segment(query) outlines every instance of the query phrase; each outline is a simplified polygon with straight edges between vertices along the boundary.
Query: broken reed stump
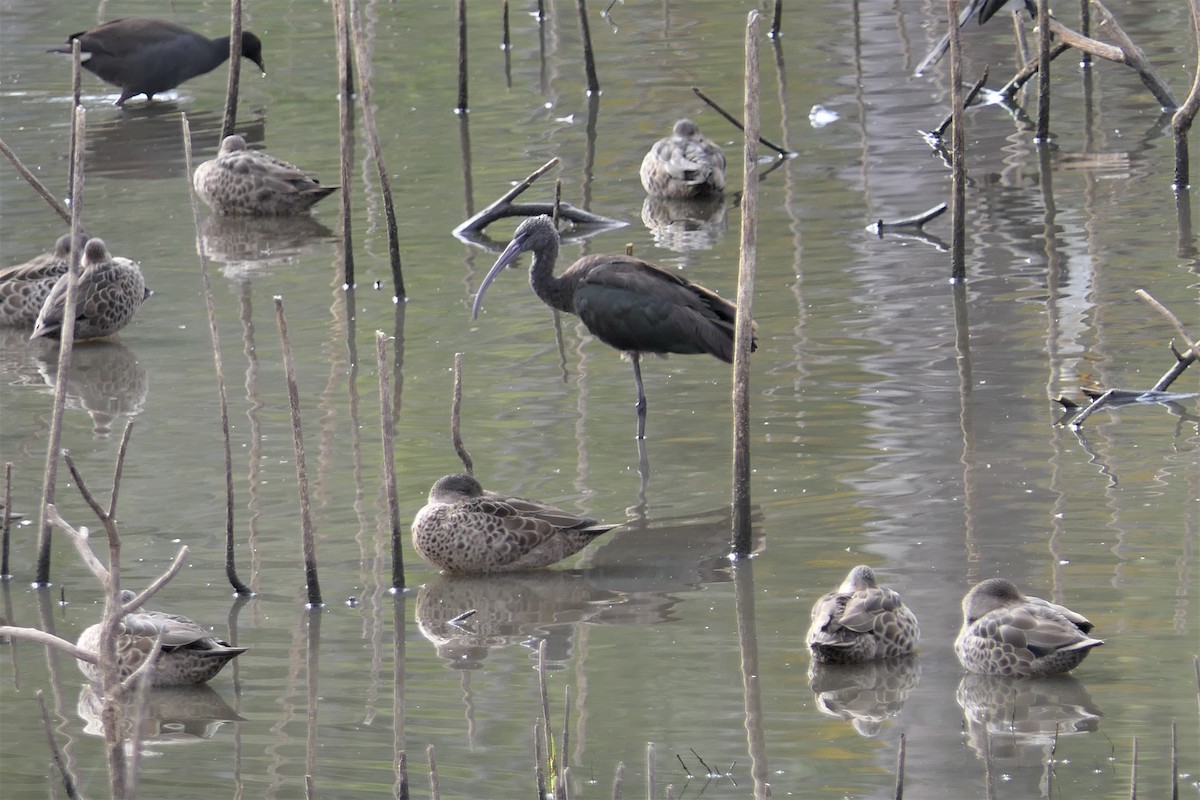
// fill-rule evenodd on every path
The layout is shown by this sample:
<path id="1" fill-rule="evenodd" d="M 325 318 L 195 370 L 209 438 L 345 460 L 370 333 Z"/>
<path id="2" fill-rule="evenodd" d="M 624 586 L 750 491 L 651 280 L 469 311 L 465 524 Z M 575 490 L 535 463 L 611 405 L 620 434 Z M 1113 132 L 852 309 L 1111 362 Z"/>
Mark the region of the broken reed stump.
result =
<path id="1" fill-rule="evenodd" d="M 375 335 L 379 389 L 384 492 L 387 498 L 392 551 L 392 593 L 404 591 L 406 586 L 403 561 L 401 528 L 395 471 L 394 436 L 395 429 L 392 398 L 390 394 L 386 343 L 389 337 L 384 332 L 377 330 Z"/>
<path id="2" fill-rule="evenodd" d="M 0 581 L 6 581 L 11 578 L 10 565 L 10 545 L 11 523 L 13 518 L 12 507 L 12 474 L 13 466 L 12 462 L 6 462 L 4 469 L 4 495 L 3 506 L 0 510 Z"/>
<path id="3" fill-rule="evenodd" d="M 72 247 L 65 305 L 61 329 L 51 424 L 47 439 L 47 449 L 43 480 L 43 489 L 40 508 L 35 585 L 45 587 L 50 585 L 51 529 L 48 517 L 48 507 L 54 502 L 65 395 L 73 349 L 81 255 L 79 247 Z M 76 143 L 72 171 L 71 242 L 78 242 L 83 231 L 82 218 L 84 178 L 84 155 L 86 148 L 86 113 L 82 106 L 74 106 L 73 137 Z"/>
<path id="4" fill-rule="evenodd" d="M 72 39 L 72 102 L 71 107 L 72 111 L 81 104 L 81 42 L 79 37 Z M 74 155 L 77 148 L 74 126 L 72 123 L 69 150 L 68 193 L 67 200 L 69 205 L 71 201 L 74 182 Z"/>
<path id="5" fill-rule="evenodd" d="M 459 0 L 456 4 L 456 22 L 457 40 L 458 92 L 455 113 L 460 115 L 468 113 L 468 87 L 467 66 L 468 62 L 467 47 L 467 23 L 466 0 Z"/>
<path id="6" fill-rule="evenodd" d="M 466 474 L 473 475 L 473 461 L 463 442 L 461 434 L 462 375 L 462 353 L 456 353 L 454 360 L 454 376 L 451 412 L 451 429 L 453 446 L 463 464 Z"/>
<path id="7" fill-rule="evenodd" d="M 586 89 L 589 96 L 599 95 L 600 87 L 596 73 L 594 53 L 587 15 L 586 0 L 576 0 L 584 58 L 586 79 Z"/>
<path id="8" fill-rule="evenodd" d="M 226 504 L 225 568 L 227 578 L 237 595 L 251 596 L 254 592 L 238 576 L 236 566 L 234 531 L 235 520 L 231 436 L 227 391 L 213 294 L 204 239 L 201 230 L 199 200 L 191 178 L 193 171 L 192 141 L 189 121 L 186 114 L 181 114 L 181 121 L 185 160 L 185 173 L 195 230 L 197 250 L 199 259 L 216 374 L 224 449 Z"/>
<path id="9" fill-rule="evenodd" d="M 372 72 L 370 63 L 367 58 L 364 28 L 358 3 L 351 0 L 350 9 L 350 26 L 353 36 L 353 48 L 358 79 L 359 99 L 367 139 L 373 158 L 383 197 L 389 244 L 389 253 L 393 282 L 393 299 L 400 300 L 407 296 L 401 268 L 396 215 L 389 175 L 384 158 L 372 102 L 371 85 Z"/>
<path id="10" fill-rule="evenodd" d="M 1037 15 L 1039 54 L 1038 59 L 1039 70 L 1038 95 L 1038 112 L 1035 142 L 1047 146 L 1050 142 L 1050 133 L 1049 129 L 1051 96 L 1050 75 L 1051 50 L 1049 26 L 1050 17 L 1048 0 L 1037 0 Z"/>
<path id="11" fill-rule="evenodd" d="M 354 84 L 347 3 L 351 0 L 332 0 L 338 67 L 338 86 L 339 120 L 341 236 L 342 286 L 353 286 L 355 282 L 355 269 L 352 242 L 352 224 L 351 199 L 353 148 L 353 102 Z"/>
<path id="12" fill-rule="evenodd" d="M 1200 108 L 1200 49 L 1197 49 L 1197 63 L 1193 77 L 1193 82 L 1187 98 L 1171 118 L 1175 149 L 1175 167 L 1173 185 L 1177 193 L 1186 191 L 1190 185 L 1190 161 L 1188 149 L 1188 135 L 1197 112 Z M 1196 48 L 1200 47 L 1200 0 L 1189 0 L 1189 6 L 1192 22 L 1192 27 Z"/>
<path id="13" fill-rule="evenodd" d="M 757 216 L 758 182 L 757 165 L 759 129 L 759 13 L 755 10 L 749 13 L 745 32 L 744 105 L 743 113 L 746 125 L 743 150 L 743 192 L 741 206 L 741 230 L 734 346 L 732 402 L 733 407 L 732 522 L 731 548 L 733 558 L 744 558 L 752 552 L 750 479 L 749 392 L 750 371 L 749 362 L 753 339 L 752 305 L 757 255 Z"/>
<path id="14" fill-rule="evenodd" d="M 242 39 L 242 5 L 241 0 L 231 0 L 230 42 L 229 65 L 226 99 L 222 127 L 221 140 L 235 133 L 240 76 Z"/>
<path id="15" fill-rule="evenodd" d="M 958 283 L 965 281 L 965 261 L 966 169 L 965 109 L 962 88 L 962 58 L 960 29 L 956 23 L 959 13 L 959 0 L 947 0 L 949 32 L 951 99 L 952 118 L 950 154 L 951 161 L 952 192 L 950 205 L 951 213 L 951 242 L 950 253 L 952 281 Z"/>
<path id="16" fill-rule="evenodd" d="M 312 518 L 298 394 L 291 344 L 288 334 L 282 296 L 276 294 L 273 299 L 275 304 L 277 324 L 280 331 L 291 415 L 294 449 L 302 526 L 302 545 L 307 596 L 307 604 L 311 609 L 323 606 L 317 571 L 315 533 Z"/>

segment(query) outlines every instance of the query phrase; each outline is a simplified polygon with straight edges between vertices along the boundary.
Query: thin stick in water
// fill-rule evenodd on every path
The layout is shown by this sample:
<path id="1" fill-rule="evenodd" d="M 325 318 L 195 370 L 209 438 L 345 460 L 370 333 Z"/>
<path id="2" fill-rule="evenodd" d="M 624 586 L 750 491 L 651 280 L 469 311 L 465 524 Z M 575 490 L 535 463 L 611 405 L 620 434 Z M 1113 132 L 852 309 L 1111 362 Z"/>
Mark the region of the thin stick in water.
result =
<path id="1" fill-rule="evenodd" d="M 1137 800 L 1138 747 L 1138 739 L 1135 735 L 1132 742 L 1131 766 L 1130 785 L 1130 800 Z"/>
<path id="2" fill-rule="evenodd" d="M 960 30 L 956 22 L 959 10 L 958 0 L 947 0 L 950 37 L 950 70 L 952 121 L 951 142 L 952 189 L 951 204 L 951 224 L 952 228 L 951 249 L 952 280 L 956 282 L 965 281 L 965 211 L 966 173 L 965 112 L 962 88 L 962 67 Z"/>
<path id="3" fill-rule="evenodd" d="M 61 330 L 51 425 L 48 437 L 39 520 L 39 532 L 35 584 L 41 587 L 48 586 L 50 581 L 51 529 L 48 518 L 49 506 L 54 502 L 55 488 L 66 386 L 69 375 L 73 347 L 81 252 L 82 248 L 74 245 L 71 249 L 71 264 L 68 274 L 68 286 Z M 81 219 L 84 181 L 84 158 L 86 138 L 86 113 L 82 106 L 76 106 L 73 129 L 77 145 L 74 156 L 70 240 L 77 243 L 83 228 Z"/>
<path id="4" fill-rule="evenodd" d="M 899 737 L 897 752 L 896 780 L 894 794 L 894 800 L 903 800 L 904 788 L 904 776 L 906 753 L 906 736 L 902 732 Z"/>
<path id="5" fill-rule="evenodd" d="M 221 138 L 234 135 L 236 126 L 236 116 L 238 100 L 241 62 L 242 30 L 242 7 L 241 0 L 231 0 L 230 46 L 226 101 L 223 120 Z"/>
<path id="6" fill-rule="evenodd" d="M 769 37 L 777 40 L 781 34 L 781 26 L 782 8 L 783 0 L 775 0 L 772 24 L 769 33 Z"/>
<path id="7" fill-rule="evenodd" d="M 728 121 L 741 131 L 745 132 L 746 128 L 743 124 L 727 112 L 724 109 L 697 87 L 692 87 L 692 91 L 703 101 Z M 781 156 L 790 157 L 796 154 L 776 145 L 769 141 L 759 135 L 756 140 L 769 149 L 774 151 Z"/>
<path id="8" fill-rule="evenodd" d="M 65 222 L 71 223 L 72 219 L 71 213 L 64 204 L 59 201 L 33 174 L 21 161 L 8 145 L 0 137 L 0 151 L 9 161 L 21 176 L 51 207 Z M 72 174 L 72 186 L 74 186 L 74 177 L 75 171 L 73 166 L 71 170 Z"/>
<path id="9" fill-rule="evenodd" d="M 191 178 L 193 170 L 192 144 L 189 119 L 182 113 L 181 120 L 185 159 L 185 171 L 196 235 L 197 251 L 199 258 L 215 367 L 220 409 L 220 421 L 223 435 L 226 499 L 226 523 L 225 566 L 226 576 L 237 595 L 252 595 L 254 591 L 238 577 L 236 566 L 234 532 L 235 520 L 234 491 L 232 465 L 231 430 L 228 407 L 228 397 L 216 317 L 215 304 L 208 268 L 208 262 L 204 240 L 201 233 L 199 201 Z"/>
<path id="10" fill-rule="evenodd" d="M 80 105 L 81 91 L 81 39 L 77 37 L 72 40 L 72 114 L 74 109 Z M 68 195 L 68 205 L 71 201 L 71 193 L 74 183 L 74 156 L 77 145 L 74 126 L 72 125 L 69 150 Z"/>
<path id="11" fill-rule="evenodd" d="M 340 184 L 342 282 L 345 287 L 354 285 L 355 269 L 352 242 L 351 191 L 353 152 L 353 93 L 352 56 L 350 44 L 350 29 L 346 5 L 349 0 L 332 0 L 338 66 L 339 108 Z"/>
<path id="12" fill-rule="evenodd" d="M 407 297 L 401 268 L 396 215 L 390 184 L 390 177 L 385 163 L 372 102 L 371 76 L 371 65 L 367 62 L 364 27 L 361 18 L 359 4 L 351 1 L 350 18 L 354 45 L 355 63 L 358 75 L 359 104 L 361 109 L 368 143 L 371 150 L 383 196 L 389 241 L 389 252 L 394 291 L 393 299 L 398 300 Z"/>
<path id="13" fill-rule="evenodd" d="M 759 119 L 759 52 L 758 47 L 759 15 L 756 9 L 748 15 L 745 37 L 745 67 L 744 114 L 746 121 L 743 154 L 743 194 L 741 204 L 741 235 L 734 351 L 733 403 L 732 530 L 732 555 L 736 558 L 747 557 L 751 551 L 750 460 L 749 413 L 749 361 L 754 333 L 751 313 L 755 278 L 757 239 L 757 197 L 758 183 L 757 166 Z"/>
<path id="14" fill-rule="evenodd" d="M 458 94 L 455 110 L 458 115 L 468 113 L 467 44 L 467 29 L 466 0 L 458 0 L 456 7 L 456 21 L 458 49 L 457 53 L 458 65 Z"/>
<path id="15" fill-rule="evenodd" d="M 576 0 L 580 26 L 580 32 L 583 48 L 588 95 L 597 95 L 601 91 L 596 72 L 594 53 L 587 16 L 586 0 Z"/>
<path id="16" fill-rule="evenodd" d="M 301 423 L 298 389 L 295 376 L 294 363 L 284 310 L 282 296 L 274 295 L 277 323 L 280 331 L 291 415 L 298 488 L 302 523 L 302 541 L 308 604 L 311 609 L 323 606 L 317 571 L 315 533 L 312 519 Z"/>
<path id="17" fill-rule="evenodd" d="M 437 771 L 434 746 L 431 744 L 427 746 L 427 757 L 429 768 L 429 773 L 431 792 L 431 800 L 440 800 L 440 788 Z"/>
<path id="18" fill-rule="evenodd" d="M 456 353 L 454 360 L 454 377 L 452 401 L 452 410 L 451 429 L 453 445 L 455 450 L 463 464 L 465 471 L 468 475 L 473 475 L 473 461 L 469 453 L 464 446 L 461 434 L 462 375 L 462 353 Z"/>
<path id="19" fill-rule="evenodd" d="M 4 470 L 4 505 L 0 512 L 2 516 L 2 522 L 0 522 L 0 581 L 6 581 L 11 577 L 10 568 L 10 540 L 12 513 L 12 474 L 13 466 L 12 462 L 6 462 Z"/>
<path id="20" fill-rule="evenodd" d="M 1050 80 L 1051 44 L 1050 20 L 1048 0 L 1037 0 L 1037 24 L 1039 48 L 1039 90 L 1036 141 L 1044 146 L 1049 144 L 1050 100 L 1051 85 Z"/>
<path id="21" fill-rule="evenodd" d="M 611 800 L 623 800 L 623 787 L 625 766 L 623 762 L 618 762 L 614 776 Z"/>
<path id="22" fill-rule="evenodd" d="M 376 347 L 380 405 L 384 488 L 387 496 L 391 534 L 392 556 L 392 592 L 403 591 L 406 585 L 404 573 L 401 527 L 400 523 L 394 459 L 394 420 L 388 376 L 388 368 L 386 343 L 389 337 L 384 332 L 376 330 Z"/>

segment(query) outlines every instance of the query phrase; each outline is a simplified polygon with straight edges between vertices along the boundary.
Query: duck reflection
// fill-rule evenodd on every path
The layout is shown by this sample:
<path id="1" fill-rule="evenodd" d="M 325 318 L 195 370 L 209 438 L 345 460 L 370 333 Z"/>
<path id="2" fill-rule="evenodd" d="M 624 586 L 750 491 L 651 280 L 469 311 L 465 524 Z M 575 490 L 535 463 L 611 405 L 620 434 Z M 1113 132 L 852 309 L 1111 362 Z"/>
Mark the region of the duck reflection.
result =
<path id="1" fill-rule="evenodd" d="M 896 658 L 853 664 L 839 665 L 810 662 L 808 675 L 816 706 L 821 713 L 849 722 L 861 737 L 874 737 L 879 733 L 885 720 L 900 713 L 910 692 L 919 684 L 921 671 L 918 657 L 914 654 Z"/>
<path id="2" fill-rule="evenodd" d="M 180 114 L 186 109 L 174 102 L 157 102 L 129 107 L 124 113 L 89 122 L 86 140 L 88 176 L 98 175 L 116 179 L 153 180 L 178 178 L 186 173 L 185 155 L 181 140 Z M 218 113 L 187 109 L 193 140 L 194 160 L 199 161 L 204 154 L 217 152 L 221 141 L 222 119 Z M 239 114 L 238 131 L 249 143 L 262 143 L 265 137 L 265 118 L 260 111 L 244 119 Z"/>
<path id="3" fill-rule="evenodd" d="M 980 758 L 985 758 L 984 733 L 990 741 L 991 754 L 996 758 L 1019 758 L 1025 749 L 1051 747 L 1060 736 L 1098 730 L 1102 714 L 1081 682 L 1072 676 L 1062 675 L 1044 678 L 1020 678 L 969 673 L 962 678 L 956 693 L 956 700 L 964 712 L 969 744 Z"/>
<path id="4" fill-rule="evenodd" d="M 85 411 L 93 420 L 93 434 L 96 439 L 104 439 L 111 435 L 114 423 L 121 417 L 134 417 L 142 413 L 148 393 L 148 374 L 133 351 L 119 342 L 111 341 L 96 341 L 74 349 L 65 390 L 66 408 Z M 41 348 L 36 357 L 36 367 L 51 396 L 57 380 L 57 347 Z"/>
<path id="5" fill-rule="evenodd" d="M 643 222 L 652 234 L 656 244 L 676 252 L 687 252 L 711 249 L 720 241 L 727 227 L 727 208 L 725 195 L 718 195 L 692 199 L 670 199 L 659 197 L 647 196 L 643 204 L 642 215 Z"/>
<path id="6" fill-rule="evenodd" d="M 206 254 L 211 260 L 225 264 L 224 274 L 231 279 L 247 277 L 272 266 L 292 263 L 303 254 L 318 250 L 334 236 L 333 231 L 316 219 L 306 214 L 294 216 L 272 217 L 248 217 L 213 215 L 202 221 L 200 231 Z"/>
<path id="7" fill-rule="evenodd" d="M 442 574 L 420 588 L 417 596 L 416 619 L 420 631 L 452 669 L 480 669 L 492 648 L 521 644 L 536 652 L 542 640 L 547 643 L 547 668 L 562 669 L 569 661 L 574 647 L 574 631 L 577 623 L 616 624 L 627 622 L 651 623 L 666 620 L 675 599 L 650 593 L 634 598 L 595 585 L 586 573 L 565 570 L 475 576 Z"/>
<path id="8" fill-rule="evenodd" d="M 193 743 L 211 739 L 226 722 L 244 720 L 214 689 L 206 685 L 151 687 L 146 690 L 144 713 L 138 724 L 138 735 L 143 745 L 165 745 Z M 91 684 L 84 684 L 77 702 L 76 713 L 85 722 L 84 733 L 96 736 L 104 736 L 101 714 L 103 699 L 101 692 Z M 132 739 L 137 700 L 132 692 L 130 699 L 122 704 L 120 718 L 120 735 L 123 740 Z"/>

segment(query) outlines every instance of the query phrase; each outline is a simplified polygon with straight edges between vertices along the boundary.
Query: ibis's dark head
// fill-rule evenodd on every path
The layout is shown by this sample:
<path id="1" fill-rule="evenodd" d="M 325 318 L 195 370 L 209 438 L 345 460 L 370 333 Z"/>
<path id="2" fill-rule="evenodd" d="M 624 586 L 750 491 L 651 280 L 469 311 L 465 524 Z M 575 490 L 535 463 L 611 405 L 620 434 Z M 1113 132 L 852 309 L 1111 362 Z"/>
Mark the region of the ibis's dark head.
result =
<path id="1" fill-rule="evenodd" d="M 242 56 L 250 60 L 257 65 L 262 72 L 265 73 L 265 67 L 262 54 L 262 43 L 258 36 L 245 30 L 242 34 L 241 47 Z"/>
<path id="2" fill-rule="evenodd" d="M 505 268 L 509 266 L 524 252 L 533 252 L 536 256 L 549 258 L 551 262 L 557 255 L 559 236 L 552 220 L 549 216 L 543 215 L 527 219 L 518 226 L 510 242 L 484 278 L 477 293 L 472 310 L 473 319 L 477 318 L 486 289 Z"/>
<path id="3" fill-rule="evenodd" d="M 432 504 L 452 504 L 470 498 L 483 496 L 484 491 L 480 483 L 472 476 L 465 474 L 452 474 L 440 478 L 432 487 L 428 496 L 428 502 Z"/>

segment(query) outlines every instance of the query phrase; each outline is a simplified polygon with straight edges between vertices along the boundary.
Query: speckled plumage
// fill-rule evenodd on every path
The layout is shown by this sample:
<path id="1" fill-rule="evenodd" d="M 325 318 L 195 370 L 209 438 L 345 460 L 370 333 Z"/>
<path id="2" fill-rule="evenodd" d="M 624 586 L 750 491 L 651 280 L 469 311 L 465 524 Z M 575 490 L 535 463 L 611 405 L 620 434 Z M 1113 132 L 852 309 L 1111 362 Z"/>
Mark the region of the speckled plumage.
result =
<path id="1" fill-rule="evenodd" d="M 598 536 L 615 527 L 534 501 L 486 492 L 475 478 L 464 474 L 453 474 L 439 479 L 430 490 L 427 503 L 417 514 L 412 524 L 413 544 L 418 553 L 429 562 L 449 573 L 482 574 L 533 569 L 553 564 L 576 553 Z"/>
<path id="2" fill-rule="evenodd" d="M 154 94 L 168 91 L 194 77 L 208 73 L 227 60 L 230 52 L 230 39 L 228 35 L 211 39 L 174 22 L 149 18 L 126 18 L 109 21 L 86 31 L 70 34 L 65 47 L 52 48 L 49 52 L 71 53 L 73 40 L 80 40 L 82 66 L 106 82 L 120 87 L 122 91 L 116 105 L 121 106 L 129 99 L 141 93 L 152 101 Z M 241 54 L 265 72 L 260 38 L 248 31 L 242 31 Z"/>
<path id="3" fill-rule="evenodd" d="M 919 627 L 915 617 L 896 592 L 878 586 L 873 570 L 869 566 L 860 565 L 853 568 L 839 587 L 818 600 L 812 610 L 812 622 L 806 639 L 815 661 L 832 664 L 851 664 L 906 655 L 915 650 L 919 637 Z"/>
<path id="4" fill-rule="evenodd" d="M 46 298 L 59 278 L 70 269 L 71 239 L 70 234 L 65 234 L 57 240 L 54 251 L 39 255 L 22 264 L 0 270 L 0 325 L 19 327 L 32 327 Z M 82 244 L 87 239 L 84 233 Z"/>
<path id="5" fill-rule="evenodd" d="M 126 614 L 117 627 L 117 655 L 120 678 L 124 679 L 140 666 L 149 655 L 159 632 L 163 632 L 162 651 L 154 667 L 152 686 L 179 686 L 205 683 L 213 677 L 232 659 L 245 652 L 246 648 L 234 647 L 215 637 L 207 630 L 187 617 L 155 611 L 138 610 Z M 77 641 L 78 647 L 98 653 L 101 624 L 97 623 L 84 630 Z M 79 668 L 90 681 L 97 683 L 101 680 L 99 666 L 78 660 Z M 121 595 L 122 603 L 128 603 L 137 595 L 125 589 Z"/>
<path id="6" fill-rule="evenodd" d="M 76 341 L 110 336 L 124 327 L 150 294 L 138 264 L 126 258 L 112 256 L 101 238 L 91 238 L 86 244 L 81 261 L 81 271 L 79 276 L 74 336 Z M 58 279 L 41 307 L 30 338 L 46 337 L 57 338 L 61 330 L 66 302 L 69 276 L 64 274 Z"/>
<path id="7" fill-rule="evenodd" d="M 1036 597 L 1022 595 L 1010 580 L 993 578 L 979 583 L 968 592 L 962 603 L 964 622 L 955 642 L 955 651 L 962 665 L 969 671 L 984 674 L 1024 677 L 1044 677 L 1064 673 L 1076 667 L 1092 649 L 1105 642 L 1087 636 L 1094 626 L 1085 617 L 1067 608 Z"/>
<path id="8" fill-rule="evenodd" d="M 291 164 L 262 152 L 248 149 L 243 136 L 231 135 L 224 139 L 217 157 L 198 166 L 194 172 L 193 184 L 199 196 L 218 213 L 229 215 L 258 216 L 282 216 L 303 213 L 339 188 L 335 186 L 322 186 L 312 175 Z"/>
<path id="9" fill-rule="evenodd" d="M 671 135 L 656 142 L 644 157 L 640 169 L 640 176 L 643 187 L 648 194 L 664 198 L 692 198 L 724 192 L 726 182 L 725 177 L 726 159 L 721 147 L 702 135 L 697 125 L 689 119 L 680 119 L 675 124 Z"/>

